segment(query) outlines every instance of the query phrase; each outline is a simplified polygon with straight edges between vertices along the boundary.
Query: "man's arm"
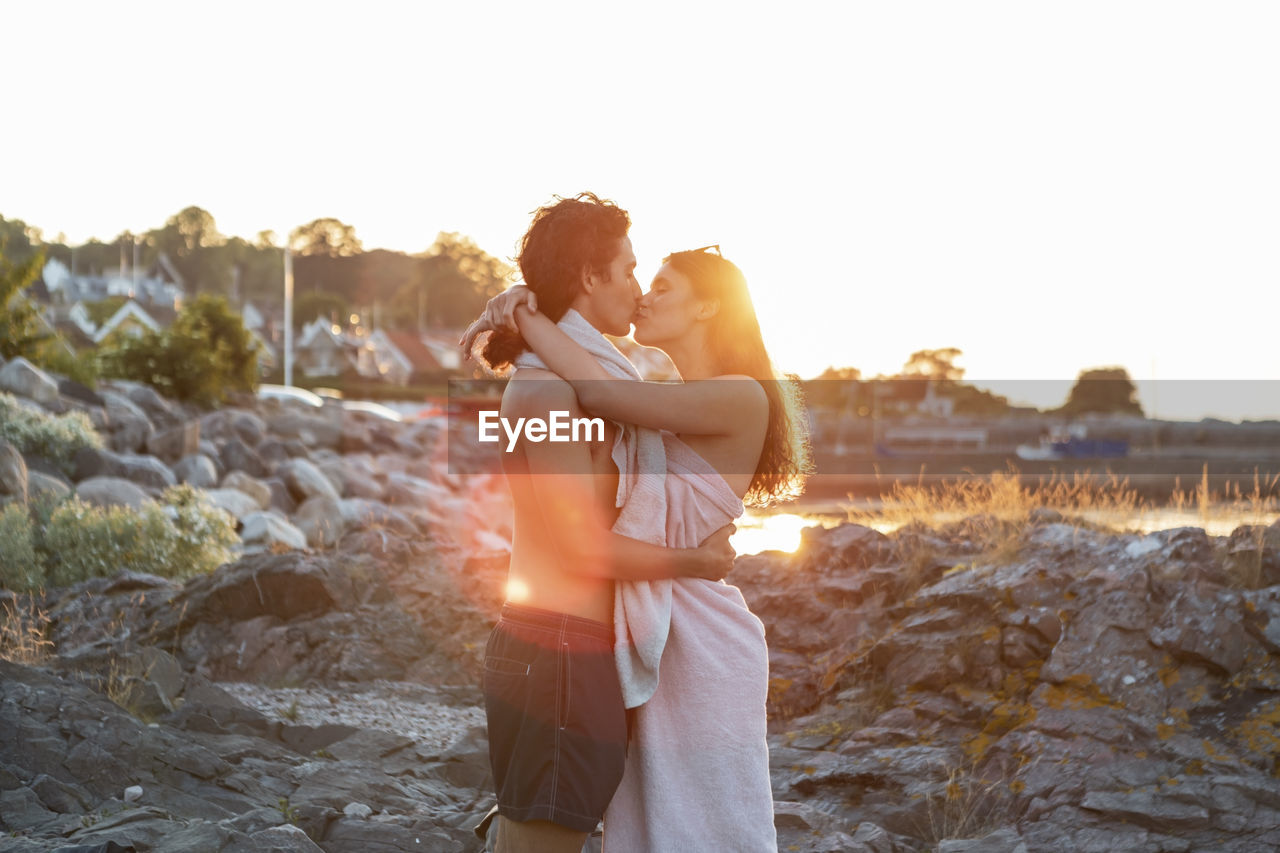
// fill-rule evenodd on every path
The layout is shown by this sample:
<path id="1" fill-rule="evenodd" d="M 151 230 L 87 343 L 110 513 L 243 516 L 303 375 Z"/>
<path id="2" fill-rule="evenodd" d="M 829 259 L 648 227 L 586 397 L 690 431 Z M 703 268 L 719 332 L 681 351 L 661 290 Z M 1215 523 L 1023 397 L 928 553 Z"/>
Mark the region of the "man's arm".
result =
<path id="1" fill-rule="evenodd" d="M 613 533 L 610 520 L 600 506 L 589 446 L 582 442 L 522 441 L 530 485 L 551 538 L 567 571 L 619 580 L 651 580 L 693 576 L 717 581 L 727 573 L 733 564 L 733 551 L 727 540 L 734 527 L 730 524 L 711 535 L 698 549 L 674 549 L 643 542 Z M 548 374 L 548 378 L 515 383 L 504 406 L 504 416 L 548 418 L 551 411 L 567 411 L 570 418 L 584 416 L 570 385 Z"/>

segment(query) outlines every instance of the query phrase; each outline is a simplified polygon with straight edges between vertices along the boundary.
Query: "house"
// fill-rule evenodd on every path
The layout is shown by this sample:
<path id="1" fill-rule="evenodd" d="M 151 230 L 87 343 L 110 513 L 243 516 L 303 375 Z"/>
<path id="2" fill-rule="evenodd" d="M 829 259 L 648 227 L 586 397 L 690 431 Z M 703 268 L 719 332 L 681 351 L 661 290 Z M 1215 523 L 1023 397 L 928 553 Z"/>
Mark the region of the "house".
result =
<path id="1" fill-rule="evenodd" d="M 294 344 L 294 362 L 298 370 L 306 377 L 341 375 L 351 362 L 348 353 L 349 347 L 342 335 L 340 327 L 333 325 L 327 318 L 319 317 L 303 327 L 297 341 Z"/>
<path id="2" fill-rule="evenodd" d="M 111 336 L 119 334 L 138 336 L 146 331 L 159 332 L 162 325 L 137 303 L 131 299 L 122 305 L 115 313 L 93 332 L 92 339 L 95 344 L 100 344 Z"/>
<path id="3" fill-rule="evenodd" d="M 436 329 L 422 332 L 417 335 L 443 370 L 462 370 L 462 354 L 457 342 L 463 335 L 463 329 Z"/>
<path id="4" fill-rule="evenodd" d="M 885 414 L 915 414 L 941 418 L 951 417 L 954 409 L 954 399 L 937 393 L 937 382 L 926 378 L 874 380 L 872 391 L 879 410 Z"/>
<path id="5" fill-rule="evenodd" d="M 447 369 L 435 355 L 432 348 L 415 332 L 376 329 L 366 339 L 357 354 L 357 370 L 363 377 L 380 378 L 397 385 L 408 385 L 414 378 L 429 374 L 439 375 Z"/>

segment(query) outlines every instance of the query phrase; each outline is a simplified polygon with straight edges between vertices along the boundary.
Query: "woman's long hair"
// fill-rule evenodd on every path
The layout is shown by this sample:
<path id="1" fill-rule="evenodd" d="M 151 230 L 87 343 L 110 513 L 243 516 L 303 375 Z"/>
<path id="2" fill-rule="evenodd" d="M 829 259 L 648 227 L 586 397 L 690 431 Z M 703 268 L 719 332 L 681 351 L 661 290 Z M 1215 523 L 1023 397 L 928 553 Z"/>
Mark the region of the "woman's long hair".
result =
<path id="1" fill-rule="evenodd" d="M 804 476 L 813 472 L 808 425 L 799 383 L 796 377 L 777 372 L 766 350 L 745 277 L 737 266 L 719 255 L 702 250 L 675 252 L 663 260 L 690 280 L 695 299 L 719 301 L 719 310 L 709 322 L 708 343 L 718 374 L 750 375 L 764 388 L 769 404 L 768 425 L 760 458 L 744 500 L 748 504 L 760 506 L 798 496 L 802 492 Z"/>

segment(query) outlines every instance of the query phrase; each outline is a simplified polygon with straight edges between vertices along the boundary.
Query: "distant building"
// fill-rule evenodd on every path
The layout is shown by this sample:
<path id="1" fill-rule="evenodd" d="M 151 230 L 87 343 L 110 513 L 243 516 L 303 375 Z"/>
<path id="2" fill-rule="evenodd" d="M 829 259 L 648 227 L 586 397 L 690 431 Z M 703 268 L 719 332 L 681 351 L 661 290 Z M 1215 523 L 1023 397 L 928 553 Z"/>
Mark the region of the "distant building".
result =
<path id="1" fill-rule="evenodd" d="M 415 379 L 427 375 L 439 376 L 446 369 L 422 336 L 413 332 L 376 329 L 363 342 L 358 351 L 356 365 L 358 373 L 368 378 L 379 378 L 396 385 L 406 385 Z"/>
<path id="2" fill-rule="evenodd" d="M 139 336 L 146 331 L 159 332 L 162 325 L 136 302 L 131 300 L 125 303 L 92 334 L 92 339 L 95 344 L 100 344 L 115 335 Z"/>
<path id="3" fill-rule="evenodd" d="M 294 345 L 294 362 L 297 369 L 306 377 L 340 375 L 352 363 L 347 353 L 353 348 L 348 345 L 339 328 L 332 325 L 327 318 L 320 317 L 303 327 Z"/>

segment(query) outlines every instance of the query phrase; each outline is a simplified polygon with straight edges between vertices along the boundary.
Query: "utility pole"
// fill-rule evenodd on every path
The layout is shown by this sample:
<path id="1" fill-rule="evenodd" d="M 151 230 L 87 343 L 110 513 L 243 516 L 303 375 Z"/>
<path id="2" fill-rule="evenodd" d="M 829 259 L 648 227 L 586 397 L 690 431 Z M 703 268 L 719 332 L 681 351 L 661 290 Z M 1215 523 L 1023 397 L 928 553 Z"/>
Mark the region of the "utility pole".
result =
<path id="1" fill-rule="evenodd" d="M 284 250 L 284 308 L 285 312 L 284 325 L 284 384 L 292 387 L 293 363 L 293 296 L 294 282 L 292 256 L 290 248 L 287 244 Z"/>

